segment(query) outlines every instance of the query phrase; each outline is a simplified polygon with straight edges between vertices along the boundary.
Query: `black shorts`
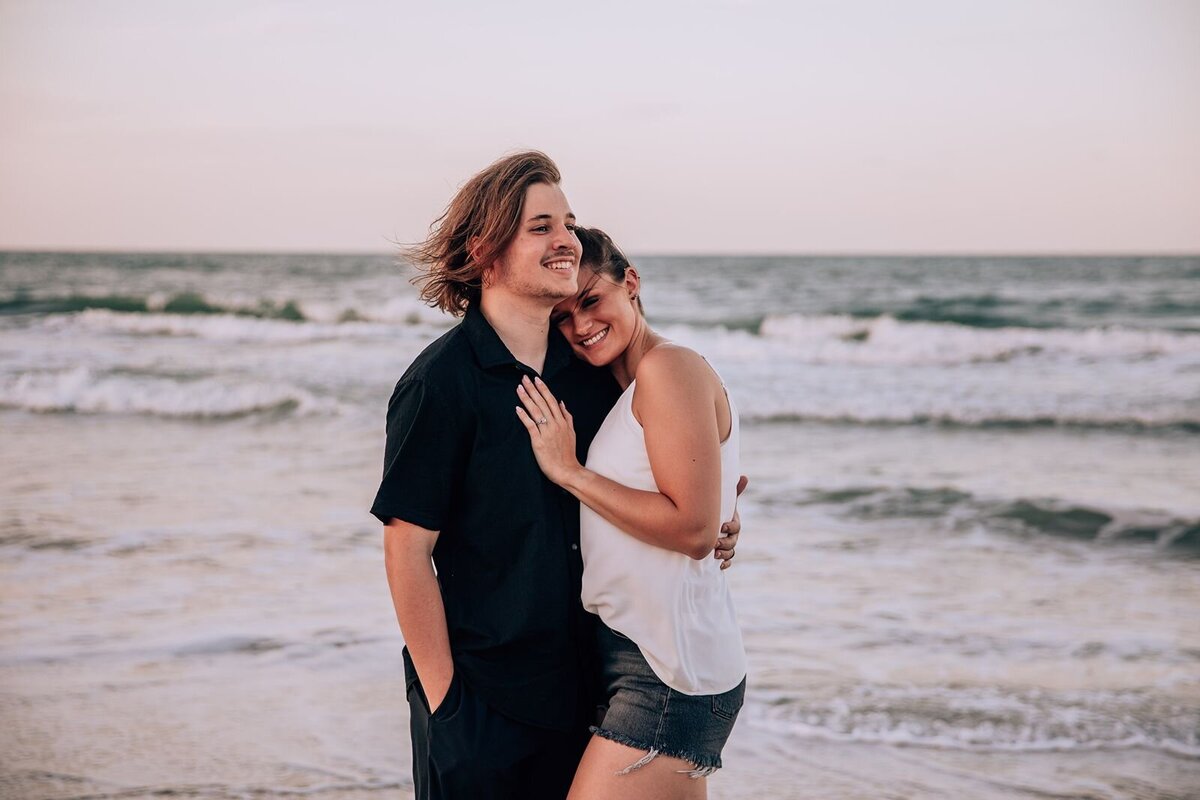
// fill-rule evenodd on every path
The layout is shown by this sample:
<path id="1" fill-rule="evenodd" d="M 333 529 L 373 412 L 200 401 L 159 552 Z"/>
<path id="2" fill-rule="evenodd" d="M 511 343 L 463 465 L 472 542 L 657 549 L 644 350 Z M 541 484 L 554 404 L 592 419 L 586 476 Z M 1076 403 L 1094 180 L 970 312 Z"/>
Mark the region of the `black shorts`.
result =
<path id="1" fill-rule="evenodd" d="M 599 725 L 591 728 L 594 734 L 646 752 L 647 756 L 628 769 L 637 768 L 659 754 L 688 761 L 694 767 L 689 773 L 694 777 L 703 777 L 721 768 L 721 753 L 743 704 L 746 685 L 745 678 L 730 691 L 713 695 L 689 695 L 670 688 L 657 677 L 635 643 L 600 622 L 597 626 L 597 641 L 608 707 Z"/>
<path id="2" fill-rule="evenodd" d="M 444 700 L 432 714 L 406 648 L 404 658 L 412 744 L 414 789 L 417 800 L 458 800 L 462 798 L 489 800 L 562 800 L 566 795 L 588 739 L 584 724 L 572 733 L 541 728 L 513 720 L 493 710 L 470 687 L 456 670 Z"/>

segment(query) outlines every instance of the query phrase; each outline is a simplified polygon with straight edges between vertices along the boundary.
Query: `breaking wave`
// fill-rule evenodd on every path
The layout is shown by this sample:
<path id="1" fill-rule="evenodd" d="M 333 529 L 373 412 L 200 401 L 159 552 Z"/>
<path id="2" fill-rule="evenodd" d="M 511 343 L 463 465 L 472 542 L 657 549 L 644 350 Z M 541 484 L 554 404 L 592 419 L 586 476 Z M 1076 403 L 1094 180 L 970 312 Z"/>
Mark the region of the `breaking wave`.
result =
<path id="1" fill-rule="evenodd" d="M 159 377 L 133 377 L 117 375 L 98 375 L 85 367 L 62 371 L 25 372 L 0 382 L 0 407 L 44 413 L 89 413 L 136 414 L 174 418 L 201 418 L 222 419 L 269 413 L 295 415 L 337 414 L 339 405 L 296 387 L 245 382 L 232 384 L 212 378 L 181 380 Z"/>
<path id="2" fill-rule="evenodd" d="M 299 343 L 335 339 L 384 336 L 392 332 L 393 326 L 377 323 L 359 321 L 343 323 L 306 322 L 302 323 L 226 315 L 190 316 L 159 313 L 132 314 L 93 309 L 68 317 L 58 317 L 47 320 L 45 324 L 52 329 L 75 327 L 97 332 L 145 336 L 186 337 L 217 341 L 280 343 Z"/>
<path id="3" fill-rule="evenodd" d="M 246 317 L 302 321 L 306 318 L 294 300 L 280 302 L 264 300 L 253 306 L 244 306 L 211 302 L 202 295 L 194 292 L 182 292 L 167 297 L 155 296 L 101 295 L 73 294 L 61 296 L 37 297 L 27 294 L 18 294 L 0 302 L 0 314 L 57 314 L 99 309 L 127 313 L 142 313 L 159 312 L 171 314 L 228 314 Z"/>
<path id="4" fill-rule="evenodd" d="M 1111 315 L 1131 315 L 1179 330 L 1198 330 L 1190 325 L 1200 324 L 1195 304 L 1173 298 L 1128 296 L 1086 297 L 1039 299 L 986 293 L 973 295 L 921 296 L 899 303 L 894 308 L 858 306 L 849 312 L 856 317 L 876 317 L 887 314 L 906 322 L 952 323 L 962 326 L 991 329 L 1013 327 L 1042 329 L 1058 327 L 1066 319 L 1097 321 Z"/>
<path id="5" fill-rule="evenodd" d="M 974 326 L 951 319 L 923 320 L 892 313 L 867 316 L 854 312 L 845 314 L 787 314 L 730 324 L 679 321 L 666 324 L 666 330 L 720 349 L 731 356 L 754 360 L 782 358 L 801 363 L 894 366 L 948 366 L 1032 358 L 1109 359 L 1150 359 L 1168 356 L 1200 356 L 1200 334 L 1170 330 L 1144 330 L 1111 326 L 1084 328 L 1013 326 Z M 456 320 L 421 303 L 416 296 L 405 294 L 371 303 L 276 299 L 262 299 L 249 303 L 215 299 L 184 291 L 170 296 L 70 295 L 44 298 L 21 294 L 0 301 L 0 315 L 36 315 L 52 325 L 80 324 L 94 330 L 125 334 L 273 340 L 354 337 L 382 332 L 370 325 L 427 327 L 435 331 L 452 325 Z"/>
<path id="6" fill-rule="evenodd" d="M 1119 411 L 1061 411 L 1051 414 L 1032 409 L 1025 413 L 1009 411 L 986 411 L 944 408 L 924 410 L 906 410 L 902 408 L 880 408 L 872 410 L 841 410 L 833 408 L 794 409 L 743 404 L 742 421 L 757 423 L 813 422 L 840 425 L 888 426 L 905 425 L 1011 430 L 1054 428 L 1152 434 L 1200 434 L 1200 413 L 1177 411 L 1131 413 Z"/>
<path id="7" fill-rule="evenodd" d="M 1126 329 L 1112 327 L 1080 329 L 974 328 L 952 323 L 906 322 L 887 315 L 867 319 L 846 315 L 813 316 L 787 315 L 765 318 L 758 331 L 763 340 L 786 346 L 795 358 L 811 363 L 836 363 L 866 365 L 950 365 L 1006 361 L 1031 356 L 1084 358 L 1088 359 L 1135 358 L 1141 359 L 1180 354 L 1200 355 L 1200 334 Z"/>
<path id="8" fill-rule="evenodd" d="M 987 687 L 913 687 L 868 685 L 850 687 L 834 695 L 779 696 L 750 716 L 754 725 L 778 732 L 836 741 L 879 743 L 949 749 L 1022 752 L 1146 748 L 1183 756 L 1200 756 L 1200 708 L 1135 691 L 1092 691 L 1062 692 L 1039 690 L 1016 692 Z"/>
<path id="9" fill-rule="evenodd" d="M 765 505 L 828 506 L 840 517 L 862 521 L 905 518 L 939 520 L 956 529 L 966 531 L 980 525 L 990 531 L 1019 535 L 1038 534 L 1099 542 L 1145 542 L 1165 550 L 1200 554 L 1200 518 L 1154 510 L 1093 507 L 1049 498 L 986 498 L 952 488 L 890 487 L 843 487 L 835 490 L 815 489 L 766 496 L 761 500 Z"/>
<path id="10" fill-rule="evenodd" d="M 326 323 L 332 325 L 371 322 L 393 324 L 449 324 L 454 320 L 420 302 L 415 296 L 403 295 L 373 303 L 356 305 L 326 301 L 263 298 L 251 304 L 230 299 L 216 299 L 194 292 L 180 292 L 175 294 L 125 295 L 73 294 L 43 297 L 22 293 L 0 300 L 0 316 L 31 315 L 35 316 L 80 315 L 91 319 L 141 316 L 183 318 L 228 317 L 251 321 L 256 320 L 295 323 Z M 151 327 L 148 332 L 170 334 L 171 330 Z"/>

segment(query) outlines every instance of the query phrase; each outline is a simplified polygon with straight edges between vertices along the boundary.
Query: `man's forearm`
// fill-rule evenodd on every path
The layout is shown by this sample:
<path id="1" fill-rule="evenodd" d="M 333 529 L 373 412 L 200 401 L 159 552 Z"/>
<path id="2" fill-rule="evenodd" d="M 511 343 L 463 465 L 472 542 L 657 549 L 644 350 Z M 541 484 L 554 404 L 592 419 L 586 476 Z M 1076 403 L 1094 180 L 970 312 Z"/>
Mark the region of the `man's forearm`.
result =
<path id="1" fill-rule="evenodd" d="M 396 616 L 431 710 L 436 710 L 448 690 L 454 671 L 443 603 L 434 571 L 428 555 L 412 545 L 404 535 L 388 529 L 385 533 L 385 567 Z"/>

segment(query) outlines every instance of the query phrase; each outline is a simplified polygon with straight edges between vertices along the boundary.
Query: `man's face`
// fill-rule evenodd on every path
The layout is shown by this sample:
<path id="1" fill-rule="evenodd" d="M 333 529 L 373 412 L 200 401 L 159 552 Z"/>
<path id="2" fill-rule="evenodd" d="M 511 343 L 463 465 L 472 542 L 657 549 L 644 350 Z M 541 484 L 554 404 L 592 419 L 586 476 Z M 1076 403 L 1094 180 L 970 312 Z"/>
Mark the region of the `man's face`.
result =
<path id="1" fill-rule="evenodd" d="M 575 218 L 561 189 L 556 185 L 537 183 L 527 188 L 522 206 L 520 223 L 516 234 L 497 259 L 488 277 L 491 285 L 522 296 L 543 299 L 553 303 L 576 294 L 581 246 L 575 232 Z"/>

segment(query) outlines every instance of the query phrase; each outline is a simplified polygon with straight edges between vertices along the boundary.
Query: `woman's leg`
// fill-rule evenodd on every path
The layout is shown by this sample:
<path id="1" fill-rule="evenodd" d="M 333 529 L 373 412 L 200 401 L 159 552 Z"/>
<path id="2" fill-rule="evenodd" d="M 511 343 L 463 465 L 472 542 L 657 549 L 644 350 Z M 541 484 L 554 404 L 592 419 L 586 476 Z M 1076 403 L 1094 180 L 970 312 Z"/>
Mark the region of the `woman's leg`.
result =
<path id="1" fill-rule="evenodd" d="M 689 775 L 696 768 L 687 761 L 658 754 L 647 760 L 648 753 L 593 734 L 579 764 L 567 800 L 610 800 L 615 797 L 624 800 L 704 800 L 707 796 L 707 783 L 704 777 L 694 778 Z"/>

